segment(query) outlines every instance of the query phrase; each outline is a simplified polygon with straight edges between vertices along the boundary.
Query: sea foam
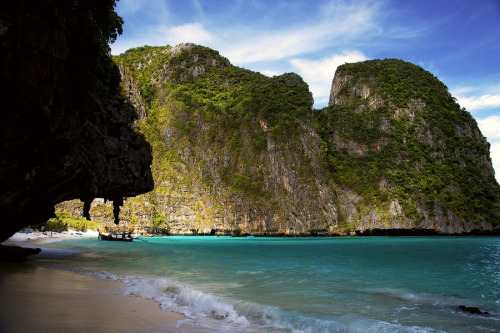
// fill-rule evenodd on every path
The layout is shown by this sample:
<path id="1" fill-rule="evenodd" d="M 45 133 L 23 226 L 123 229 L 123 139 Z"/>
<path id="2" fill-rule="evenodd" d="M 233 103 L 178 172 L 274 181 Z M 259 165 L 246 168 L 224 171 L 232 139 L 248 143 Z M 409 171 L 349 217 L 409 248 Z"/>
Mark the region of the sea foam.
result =
<path id="1" fill-rule="evenodd" d="M 409 327 L 371 319 L 361 318 L 354 316 L 339 316 L 337 320 L 324 320 L 297 313 L 284 311 L 276 307 L 266 306 L 245 301 L 237 301 L 207 293 L 186 284 L 180 283 L 168 278 L 127 277 L 121 280 L 126 283 L 122 293 L 129 295 L 133 295 L 157 301 L 163 310 L 168 310 L 184 314 L 188 318 L 181 323 L 173 324 L 168 329 L 177 332 L 285 332 L 300 333 L 355 332 L 438 332 L 432 329 L 420 327 Z"/>
<path id="2" fill-rule="evenodd" d="M 441 240 L 440 250 L 447 249 L 448 257 L 445 261 L 430 250 L 434 245 L 435 239 L 378 238 L 332 239 L 296 239 L 285 240 L 265 239 L 250 242 L 245 239 L 191 238 L 172 237 L 128 244 L 111 244 L 81 240 L 68 241 L 63 245 L 74 244 L 85 253 L 75 259 L 52 259 L 52 267 L 72 270 L 78 273 L 124 282 L 123 293 L 154 300 L 164 309 L 184 314 L 186 319 L 159 330 L 175 332 L 291 332 L 295 333 L 338 332 L 487 332 L 498 331 L 499 317 L 498 312 L 498 267 L 490 264 L 495 256 L 490 254 L 498 239 L 448 238 Z M 478 307 L 491 315 L 472 315 L 457 308 L 461 304 Z M 43 260 L 41 264 L 48 264 L 49 260 Z M 471 251 L 475 246 L 482 250 Z"/>

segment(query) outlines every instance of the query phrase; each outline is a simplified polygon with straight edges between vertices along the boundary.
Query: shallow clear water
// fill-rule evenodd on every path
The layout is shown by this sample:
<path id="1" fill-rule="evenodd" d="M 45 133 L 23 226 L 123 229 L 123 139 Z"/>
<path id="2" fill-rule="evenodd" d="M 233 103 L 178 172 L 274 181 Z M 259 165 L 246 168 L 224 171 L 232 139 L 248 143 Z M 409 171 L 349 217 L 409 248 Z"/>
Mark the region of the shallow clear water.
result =
<path id="1" fill-rule="evenodd" d="M 49 244 L 54 250 L 46 251 L 36 260 L 38 264 L 76 271 L 80 273 L 121 280 L 127 283 L 123 292 L 156 299 L 164 308 L 183 313 L 189 318 L 184 323 L 164 328 L 173 331 L 228 332 L 500 332 L 500 237 L 355 237 L 333 238 L 250 238 L 173 236 L 169 237 L 147 238 L 129 243 L 100 241 L 95 239 L 78 239 Z M 459 310 L 458 305 L 478 307 L 491 315 L 473 315 Z"/>

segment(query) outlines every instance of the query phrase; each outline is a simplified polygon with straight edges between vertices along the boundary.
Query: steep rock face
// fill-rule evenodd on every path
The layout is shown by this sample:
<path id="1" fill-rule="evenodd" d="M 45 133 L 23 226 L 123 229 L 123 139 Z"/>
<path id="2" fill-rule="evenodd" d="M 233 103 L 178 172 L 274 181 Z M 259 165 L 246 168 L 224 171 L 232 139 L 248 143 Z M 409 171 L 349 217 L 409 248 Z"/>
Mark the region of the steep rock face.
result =
<path id="1" fill-rule="evenodd" d="M 0 214 L 2 221 L 0 232 L 0 242 L 24 226 L 43 222 L 53 215 L 55 204 L 62 201 L 79 198 L 90 203 L 93 198 L 101 197 L 120 202 L 123 197 L 133 196 L 152 190 L 154 185 L 150 165 L 152 159 L 150 146 L 143 137 L 131 127 L 136 112 L 118 91 L 119 78 L 106 52 L 106 43 L 104 53 L 95 42 L 95 33 L 104 38 L 118 27 L 112 21 L 109 26 L 104 25 L 117 18 L 113 10 L 114 1 L 104 1 L 96 5 L 86 1 L 64 2 L 66 1 L 5 1 L 0 6 L 0 69 L 2 112 L 1 131 Z M 92 24 L 86 25 L 89 16 L 93 16 Z M 96 33 L 98 23 L 104 28 Z M 96 70 L 92 65 L 101 66 Z"/>
<path id="2" fill-rule="evenodd" d="M 190 44 L 183 44 L 175 47 L 134 49 L 117 59 L 122 76 L 122 84 L 127 94 L 134 96 L 141 95 L 141 100 L 135 98 L 136 108 L 144 104 L 146 117 L 142 120 L 141 127 L 153 146 L 155 158 L 153 165 L 156 187 L 154 192 L 126 201 L 120 219 L 140 229 L 168 229 L 171 233 L 194 234 L 200 233 L 293 235 L 317 233 L 327 234 L 337 230 L 336 219 L 337 214 L 328 180 L 321 170 L 321 142 L 315 131 L 304 123 L 289 118 L 297 118 L 298 114 L 311 114 L 313 100 L 307 86 L 299 76 L 293 73 L 271 78 L 233 66 L 215 51 Z M 90 212 L 92 217 L 111 225 L 110 210 L 102 203 L 95 203 Z M 81 204 L 74 203 L 61 208 L 74 212 L 81 210 Z M 284 119 L 281 110 L 288 110 L 288 119 Z M 107 212 L 107 218 L 102 218 L 102 212 Z M 144 72 L 151 74 L 144 80 Z M 294 135 L 288 136 L 288 131 L 294 131 Z"/>
<path id="3" fill-rule="evenodd" d="M 362 229 L 411 228 L 433 229 L 437 232 L 448 233 L 459 233 L 491 229 L 491 224 L 498 225 L 500 194 L 489 154 L 489 145 L 479 130 L 475 121 L 468 112 L 460 108 L 445 86 L 429 73 L 414 65 L 393 59 L 377 60 L 340 66 L 332 83 L 329 108 L 324 110 L 324 116 L 337 120 L 330 121 L 329 138 L 331 153 L 334 157 L 345 148 L 344 160 L 353 165 L 355 171 L 360 165 L 366 168 L 354 172 L 346 178 L 344 185 L 350 188 L 359 187 L 356 195 L 348 191 L 344 194 L 339 193 L 339 202 L 346 207 L 346 218 L 351 222 L 357 219 Z M 362 172 L 371 174 L 359 177 Z M 360 200 L 369 203 L 360 205 Z M 375 194 L 372 188 L 378 188 Z"/>
<path id="4" fill-rule="evenodd" d="M 370 230 L 415 230 L 436 233 L 462 233 L 493 230 L 499 223 L 499 188 L 494 178 L 487 143 L 472 117 L 458 106 L 441 82 L 417 66 L 397 60 L 374 61 L 340 66 L 333 81 L 329 108 L 312 110 L 312 98 L 307 86 L 296 73 L 270 78 L 233 66 L 215 51 L 191 44 L 183 44 L 175 47 L 147 47 L 130 50 L 116 58 L 122 77 L 122 85 L 138 109 L 145 109 L 139 126 L 153 147 L 153 171 L 156 187 L 152 192 L 126 201 L 121 217 L 127 226 L 146 231 L 182 234 L 328 235 L 361 233 Z M 103 202 L 95 202 L 90 212 L 95 220 L 112 226 L 111 208 Z M 78 212 L 83 205 L 74 203 L 61 205 L 59 209 Z"/>

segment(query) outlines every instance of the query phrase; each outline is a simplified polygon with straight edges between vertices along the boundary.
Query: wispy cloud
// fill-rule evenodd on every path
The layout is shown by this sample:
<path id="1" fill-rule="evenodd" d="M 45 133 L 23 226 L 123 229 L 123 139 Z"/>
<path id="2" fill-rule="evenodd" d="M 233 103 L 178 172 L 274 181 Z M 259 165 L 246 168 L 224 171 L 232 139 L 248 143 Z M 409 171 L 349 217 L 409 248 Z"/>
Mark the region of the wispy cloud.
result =
<path id="1" fill-rule="evenodd" d="M 464 107 L 470 111 L 474 111 L 483 109 L 500 107 L 500 94 L 496 95 L 489 95 L 475 96 L 465 97 L 457 95 L 456 97 L 460 105 Z M 500 127 L 498 127 L 498 132 L 500 132 Z"/>
<path id="2" fill-rule="evenodd" d="M 165 31 L 165 38 L 169 45 L 174 45 L 187 42 L 208 45 L 214 40 L 214 36 L 204 28 L 202 24 L 198 23 L 191 23 L 187 24 L 170 28 Z"/>
<path id="3" fill-rule="evenodd" d="M 126 0 L 119 1 L 119 2 L 117 6 L 121 14 L 122 15 L 127 14 L 134 13 L 140 8 L 143 6 L 142 1 Z"/>
<path id="4" fill-rule="evenodd" d="M 121 15 L 126 15 L 137 12 L 139 10 L 148 4 L 151 1 L 145 0 L 122 0 L 117 3 L 117 7 Z M 160 3 L 162 3 L 161 0 Z"/>
<path id="5" fill-rule="evenodd" d="M 293 12 L 294 18 L 288 21 L 283 17 L 279 20 L 272 21 L 266 14 L 270 12 L 275 13 L 279 9 L 285 13 L 294 7 L 294 3 L 282 2 L 273 2 L 272 5 L 264 1 L 237 2 L 223 9 L 218 17 L 223 23 L 226 16 L 236 11 L 240 16 L 244 14 L 243 9 L 263 14 L 259 17 L 263 24 L 251 24 L 244 15 L 240 23 L 234 20 L 234 15 L 227 19 L 230 25 L 204 20 L 204 2 L 193 0 L 189 2 L 198 18 L 189 23 L 177 21 L 174 25 L 168 23 L 177 20 L 169 11 L 174 4 L 159 0 L 151 0 L 154 6 L 147 0 L 123 0 L 118 3 L 120 13 L 127 16 L 124 36 L 120 37 L 112 47 L 113 54 L 121 53 L 131 47 L 146 45 L 173 45 L 184 42 L 193 42 L 217 49 L 234 64 L 244 66 L 258 62 L 275 61 L 299 56 L 326 49 L 342 49 L 359 38 L 368 38 L 372 34 L 381 32 L 378 21 L 381 15 L 380 2 L 367 0 L 354 3 L 340 0 L 330 1 L 325 4 L 314 9 L 310 15 L 299 15 L 302 19 L 297 21 L 297 13 Z M 302 2 L 302 9 L 307 8 Z"/>
<path id="6" fill-rule="evenodd" d="M 174 46 L 181 43 L 192 43 L 204 45 L 209 45 L 216 39 L 213 34 L 206 30 L 201 23 L 191 23 L 182 25 L 170 27 L 161 25 L 151 27 L 151 28 L 135 35 L 133 38 L 129 38 L 125 40 L 118 40 L 118 42 L 112 45 L 112 54 L 119 54 L 131 48 L 144 45 L 155 46 L 162 46 L 169 45 Z"/>
<path id="7" fill-rule="evenodd" d="M 494 140 L 499 140 L 500 142 L 500 116 L 498 115 L 494 115 L 484 118 L 480 118 L 476 119 L 483 135 L 489 140 L 493 141 Z"/>
<path id="8" fill-rule="evenodd" d="M 142 21 L 142 26 L 150 24 L 150 22 L 157 23 L 163 20 L 168 20 L 170 16 L 168 8 L 168 3 L 163 0 L 119 0 L 116 7 L 118 14 L 130 19 L 125 20 L 125 25 L 134 24 L 129 20 L 138 14 L 142 17 L 147 17 L 148 23 Z M 141 26 L 137 26 L 137 28 L 141 29 Z"/>
<path id="9" fill-rule="evenodd" d="M 450 89 L 451 94 L 456 97 L 459 104 L 473 114 L 474 117 L 479 121 L 486 119 L 492 124 L 498 124 L 498 122 L 492 121 L 496 119 L 489 116 L 499 115 L 500 109 L 500 87 L 496 78 L 483 78 L 475 85 L 470 84 L 466 86 L 461 85 Z M 498 127 L 487 127 L 500 134 L 500 126 Z M 482 124 L 483 128 L 489 125 L 483 121 Z M 487 136 L 490 141 L 491 138 L 491 133 Z"/>
<path id="10" fill-rule="evenodd" d="M 221 46 L 221 52 L 235 64 L 244 64 L 262 61 L 274 61 L 320 50 L 337 42 L 338 46 L 344 44 L 348 41 L 374 30 L 376 12 L 376 8 L 365 5 L 355 6 L 336 7 L 337 11 L 333 11 L 330 16 L 323 16 L 321 20 L 313 24 L 309 23 L 299 28 L 293 25 L 271 33 L 267 31 L 255 31 L 244 34 L 255 36 L 241 40 L 241 32 L 236 32 L 236 36 L 229 34 L 228 39 L 234 42 Z"/>
<path id="11" fill-rule="evenodd" d="M 202 17 L 204 16 L 204 14 L 202 6 L 199 0 L 192 0 L 193 6 L 196 10 L 198 14 Z"/>
<path id="12" fill-rule="evenodd" d="M 368 59 L 362 52 L 354 50 L 356 51 L 345 51 L 340 54 L 336 54 L 328 57 L 317 60 L 310 60 L 298 58 L 290 61 L 293 66 L 297 71 L 309 85 L 310 89 L 313 94 L 316 106 L 325 106 L 328 102 L 331 85 L 337 67 L 345 63 L 349 63 L 363 61 Z"/>

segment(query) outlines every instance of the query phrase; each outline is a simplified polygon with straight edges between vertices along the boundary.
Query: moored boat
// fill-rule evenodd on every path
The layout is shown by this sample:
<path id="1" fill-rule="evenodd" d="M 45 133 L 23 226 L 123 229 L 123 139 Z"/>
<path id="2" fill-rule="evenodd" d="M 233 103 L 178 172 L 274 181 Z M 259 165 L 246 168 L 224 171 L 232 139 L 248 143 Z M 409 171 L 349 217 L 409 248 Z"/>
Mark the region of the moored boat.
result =
<path id="1" fill-rule="evenodd" d="M 128 237 L 124 234 L 116 234 L 110 233 L 107 235 L 99 232 L 99 234 L 98 238 L 102 240 L 113 241 L 119 241 L 132 242 L 134 238 L 130 237 Z"/>

